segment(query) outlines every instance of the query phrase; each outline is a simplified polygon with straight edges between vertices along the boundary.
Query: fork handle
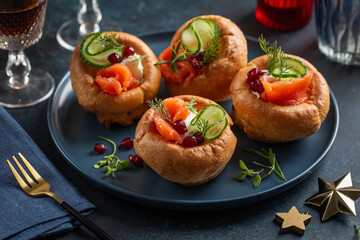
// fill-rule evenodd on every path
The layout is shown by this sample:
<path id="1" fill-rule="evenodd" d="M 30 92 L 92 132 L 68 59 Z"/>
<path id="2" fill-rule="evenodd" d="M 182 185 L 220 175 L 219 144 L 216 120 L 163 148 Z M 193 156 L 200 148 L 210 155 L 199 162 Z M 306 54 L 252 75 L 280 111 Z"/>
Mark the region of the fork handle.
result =
<path id="1" fill-rule="evenodd" d="M 105 240 L 114 240 L 111 237 L 94 223 L 72 207 L 64 201 L 63 202 L 59 204 L 62 206 L 78 219 L 78 220 L 92 232 L 100 239 Z"/>

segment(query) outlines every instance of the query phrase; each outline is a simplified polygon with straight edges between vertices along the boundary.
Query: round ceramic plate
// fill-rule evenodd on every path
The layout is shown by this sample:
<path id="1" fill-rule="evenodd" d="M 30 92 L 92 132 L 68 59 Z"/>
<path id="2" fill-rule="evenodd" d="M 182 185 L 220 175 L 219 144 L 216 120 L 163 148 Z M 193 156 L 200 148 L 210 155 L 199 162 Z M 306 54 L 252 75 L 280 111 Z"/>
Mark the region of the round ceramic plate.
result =
<path id="1" fill-rule="evenodd" d="M 297 141 L 279 144 L 263 144 L 252 141 L 240 130 L 235 125 L 232 129 L 238 140 L 237 147 L 232 158 L 221 174 L 213 180 L 200 186 L 186 187 L 167 181 L 146 165 L 142 169 L 133 165 L 130 169 L 116 172 L 116 177 L 108 177 L 99 169 L 94 169 L 93 166 L 97 161 L 102 160 L 105 155 L 94 154 L 93 145 L 97 142 L 105 142 L 108 147 L 106 154 L 112 153 L 112 146 L 97 137 L 102 136 L 113 140 L 119 145 L 122 139 L 129 137 L 134 138 L 136 123 L 129 127 L 123 127 L 115 124 L 111 129 L 107 129 L 98 122 L 95 115 L 84 111 L 80 106 L 72 89 L 68 72 L 58 86 L 48 107 L 48 124 L 53 139 L 58 149 L 69 164 L 81 175 L 92 183 L 113 194 L 130 201 L 157 207 L 186 210 L 213 209 L 221 209 L 235 207 L 269 198 L 286 190 L 308 177 L 324 158 L 331 146 L 337 133 L 339 118 L 338 107 L 334 96 L 331 91 L 331 103 L 328 115 L 318 132 L 311 136 Z M 248 166 L 256 169 L 250 162 L 263 160 L 242 150 L 251 147 L 256 149 L 271 148 L 276 155 L 280 166 L 287 180 L 285 183 L 273 174 L 261 183 L 259 187 L 253 188 L 251 179 L 236 181 L 235 176 L 241 170 L 238 163 L 241 158 Z M 174 32 L 168 31 L 145 34 L 140 36 L 150 47 L 157 56 L 168 46 Z M 257 41 L 251 38 L 247 38 L 248 42 L 249 61 L 262 54 Z M 135 153 L 133 149 L 128 151 L 118 150 L 116 154 L 121 159 L 128 159 L 128 155 Z M 230 100 L 221 104 L 231 115 L 232 112 L 232 102 Z M 168 96 L 163 84 L 157 97 L 164 98 Z"/>

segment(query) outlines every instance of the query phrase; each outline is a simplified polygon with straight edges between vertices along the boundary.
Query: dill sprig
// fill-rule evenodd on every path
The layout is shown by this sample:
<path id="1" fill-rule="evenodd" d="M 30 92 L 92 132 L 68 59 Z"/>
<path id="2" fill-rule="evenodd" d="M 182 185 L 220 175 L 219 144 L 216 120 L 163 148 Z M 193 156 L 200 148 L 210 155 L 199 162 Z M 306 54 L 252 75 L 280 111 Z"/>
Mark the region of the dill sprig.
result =
<path id="1" fill-rule="evenodd" d="M 103 49 L 116 48 L 123 48 L 124 46 L 123 44 L 119 43 L 115 40 L 115 33 L 106 34 L 100 33 L 94 40 L 96 44 L 102 45 L 105 48 Z"/>
<path id="2" fill-rule="evenodd" d="M 188 110 L 195 114 L 197 114 L 197 110 L 194 106 L 197 104 L 196 101 L 196 97 L 195 97 L 191 99 L 190 102 L 185 101 L 184 104 L 188 106 L 185 108 L 190 109 Z"/>
<path id="3" fill-rule="evenodd" d="M 213 20 L 215 28 L 214 31 L 214 36 L 207 44 L 207 48 L 205 52 L 204 59 L 204 64 L 208 64 L 212 62 L 217 61 L 221 56 L 221 42 L 220 40 L 221 32 L 217 25 L 216 24 Z"/>
<path id="4" fill-rule="evenodd" d="M 208 119 L 201 118 L 196 122 L 196 126 L 199 131 L 203 134 L 205 134 L 210 127 L 210 124 Z"/>
<path id="5" fill-rule="evenodd" d="M 282 74 L 284 74 L 288 69 L 292 68 L 292 66 L 288 66 L 286 63 L 285 55 L 280 46 L 278 48 L 277 43 L 277 41 L 274 42 L 272 46 L 270 46 L 269 42 L 264 39 L 263 35 L 262 34 L 259 38 L 259 43 L 262 50 L 267 54 L 268 60 L 268 71 L 271 75 L 271 72 L 276 68 L 280 69 L 279 70 L 279 80 L 281 80 Z"/>
<path id="6" fill-rule="evenodd" d="M 161 118 L 167 122 L 172 125 L 171 116 L 171 115 L 167 107 L 161 99 L 154 98 L 156 99 L 152 100 L 148 100 L 147 102 L 149 106 L 150 107 L 155 110 L 155 111 Z"/>

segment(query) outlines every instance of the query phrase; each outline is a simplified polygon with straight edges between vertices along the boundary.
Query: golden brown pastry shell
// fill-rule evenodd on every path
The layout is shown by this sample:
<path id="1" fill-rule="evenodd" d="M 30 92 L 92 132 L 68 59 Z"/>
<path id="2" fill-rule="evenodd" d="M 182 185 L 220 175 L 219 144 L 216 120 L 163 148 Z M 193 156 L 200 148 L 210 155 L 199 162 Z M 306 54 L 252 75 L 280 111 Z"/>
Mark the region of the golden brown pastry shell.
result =
<path id="1" fill-rule="evenodd" d="M 209 181 L 217 176 L 224 168 L 232 156 L 235 149 L 237 140 L 230 128 L 233 123 L 228 115 L 229 124 L 218 139 L 210 141 L 205 141 L 204 144 L 190 148 L 168 141 L 159 134 L 156 129 L 155 123 L 153 119 L 154 109 L 149 109 L 142 117 L 137 126 L 135 134 L 134 143 L 135 150 L 151 168 L 161 176 L 170 181 L 184 185 L 198 185 Z M 201 109 L 210 104 L 217 104 L 209 99 L 197 97 L 197 108 Z M 187 95 L 185 96 L 177 96 L 189 102 L 195 96 Z"/>
<path id="2" fill-rule="evenodd" d="M 182 25 L 175 33 L 171 41 L 170 46 L 172 46 L 178 42 L 181 38 L 182 31 L 193 20 L 197 18 L 203 18 L 211 20 L 214 20 L 219 27 L 222 35 L 221 37 L 222 45 L 221 57 L 218 61 L 214 61 L 204 68 L 204 72 L 194 77 L 188 86 L 184 88 L 183 83 L 176 83 L 165 81 L 166 88 L 170 95 L 173 96 L 186 94 L 199 96 L 213 100 L 217 102 L 221 101 L 225 101 L 231 98 L 231 94 L 229 88 L 235 74 L 243 67 L 247 66 L 247 43 L 244 35 L 237 25 L 230 20 L 221 16 L 215 15 L 204 15 L 189 20 Z"/>
<path id="3" fill-rule="evenodd" d="M 150 48 L 140 39 L 130 34 L 121 32 L 115 33 L 115 40 L 127 46 L 132 46 L 137 54 L 142 56 L 147 55 L 142 62 L 144 69 L 143 78 L 144 80 L 142 84 L 128 91 L 123 92 L 118 95 L 112 95 L 102 92 L 94 81 L 95 75 L 99 69 L 90 66 L 84 63 L 80 57 L 80 46 L 76 47 L 71 56 L 70 65 L 70 70 L 72 87 L 77 97 L 79 103 L 85 110 L 96 114 L 99 121 L 106 126 L 109 127 L 111 123 L 119 123 L 123 125 L 131 125 L 134 119 L 140 118 L 144 112 L 148 109 L 146 101 L 155 97 L 158 93 L 161 81 L 161 74 L 159 68 L 153 65 L 158 61 L 156 57 Z"/>
<path id="4" fill-rule="evenodd" d="M 304 59 L 293 55 L 288 56 L 302 61 L 307 67 L 309 71 L 313 73 L 312 81 L 307 92 L 308 96 L 307 101 L 297 105 L 292 105 L 288 106 L 280 105 L 257 98 L 250 90 L 249 86 L 246 82 L 247 76 L 247 72 L 253 68 L 266 69 L 268 63 L 267 56 L 263 55 L 251 61 L 246 68 L 241 69 L 235 77 L 231 87 L 231 91 L 233 95 L 233 104 L 234 108 L 233 117 L 234 123 L 246 133 L 251 139 L 262 142 L 285 142 L 300 139 L 311 135 L 318 131 L 322 123 L 326 117 L 329 110 L 330 101 L 329 88 L 327 83 L 323 76 L 317 70 L 313 65 Z"/>

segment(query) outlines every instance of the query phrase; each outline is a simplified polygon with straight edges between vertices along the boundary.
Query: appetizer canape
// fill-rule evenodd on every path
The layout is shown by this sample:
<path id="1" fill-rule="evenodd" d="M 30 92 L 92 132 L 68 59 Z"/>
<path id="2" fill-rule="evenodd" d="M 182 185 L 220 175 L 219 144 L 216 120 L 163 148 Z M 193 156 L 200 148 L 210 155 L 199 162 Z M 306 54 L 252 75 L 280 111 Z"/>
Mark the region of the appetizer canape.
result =
<path id="1" fill-rule="evenodd" d="M 161 176 L 170 181 L 184 185 L 196 185 L 204 183 L 216 177 L 224 168 L 232 156 L 235 149 L 237 140 L 230 128 L 232 121 L 223 108 L 214 102 L 208 99 L 187 95 L 168 98 L 162 101 L 156 99 L 148 103 L 151 107 L 143 116 L 139 122 L 136 129 L 134 141 L 135 152 L 155 171 Z"/>
<path id="2" fill-rule="evenodd" d="M 260 41 L 260 45 L 266 54 L 251 61 L 246 68 L 241 69 L 235 77 L 231 86 L 231 90 L 233 95 L 233 119 L 235 124 L 243 130 L 253 140 L 264 142 L 283 142 L 295 140 L 311 135 L 317 132 L 326 117 L 329 110 L 330 98 L 328 85 L 325 79 L 312 64 L 302 58 L 284 53 L 280 48 L 276 46 L 276 41 L 271 47 L 261 36 Z"/>
<path id="3" fill-rule="evenodd" d="M 110 127 L 111 123 L 118 123 L 124 125 L 131 125 L 135 119 L 139 119 L 148 108 L 146 101 L 153 98 L 157 95 L 161 81 L 161 74 L 158 68 L 154 65 L 157 61 L 156 57 L 152 51 L 142 40 L 128 33 L 116 32 L 111 32 L 104 33 L 100 32 L 92 34 L 85 38 L 81 45 L 75 48 L 72 54 L 70 64 L 70 70 L 72 87 L 82 108 L 90 112 L 95 113 L 100 123 L 104 124 L 106 127 Z"/>
<path id="4" fill-rule="evenodd" d="M 217 15 L 206 15 L 191 19 L 182 25 L 176 32 L 171 41 L 170 46 L 161 53 L 158 58 L 161 71 L 168 92 L 172 96 L 187 94 L 201 96 L 216 101 L 224 101 L 231 98 L 230 85 L 236 73 L 243 67 L 247 66 L 247 45 L 246 40 L 242 32 L 235 23 L 228 19 Z"/>

